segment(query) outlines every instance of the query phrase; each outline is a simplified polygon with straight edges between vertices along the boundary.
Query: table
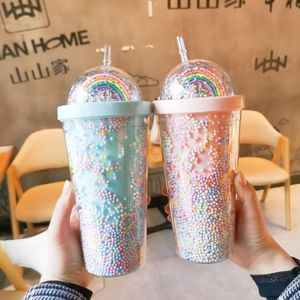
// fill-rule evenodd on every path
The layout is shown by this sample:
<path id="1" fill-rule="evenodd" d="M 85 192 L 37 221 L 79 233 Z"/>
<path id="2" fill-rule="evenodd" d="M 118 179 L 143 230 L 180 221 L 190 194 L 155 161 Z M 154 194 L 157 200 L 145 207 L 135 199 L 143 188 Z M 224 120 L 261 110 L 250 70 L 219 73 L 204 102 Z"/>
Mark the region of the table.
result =
<path id="1" fill-rule="evenodd" d="M 163 160 L 162 156 L 161 149 L 160 145 L 154 144 L 150 142 L 149 141 L 148 148 L 148 167 L 151 168 L 162 168 L 163 166 Z"/>
<path id="2" fill-rule="evenodd" d="M 154 143 L 149 142 L 148 145 L 148 192 L 149 196 L 153 197 L 161 195 L 162 190 L 165 186 L 165 182 L 163 166 L 163 159 L 160 145 L 152 144 Z"/>
<path id="3" fill-rule="evenodd" d="M 10 216 L 9 211 L 8 194 L 5 176 L 6 171 L 13 157 L 14 152 L 15 148 L 12 146 L 0 146 L 0 231 L 3 232 L 10 232 Z"/>
<path id="4" fill-rule="evenodd" d="M 8 166 L 12 159 L 14 152 L 14 147 L 12 146 L 0 146 L 0 183 L 1 183 L 6 172 Z"/>

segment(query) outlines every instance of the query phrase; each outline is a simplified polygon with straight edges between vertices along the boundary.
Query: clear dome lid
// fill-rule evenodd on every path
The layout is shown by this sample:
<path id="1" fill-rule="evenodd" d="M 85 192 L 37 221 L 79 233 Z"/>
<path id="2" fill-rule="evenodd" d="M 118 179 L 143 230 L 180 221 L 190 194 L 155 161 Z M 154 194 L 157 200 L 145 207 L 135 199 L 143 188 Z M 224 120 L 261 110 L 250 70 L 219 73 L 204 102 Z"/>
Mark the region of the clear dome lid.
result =
<path id="1" fill-rule="evenodd" d="M 140 101 L 142 100 L 142 95 L 139 86 L 129 74 L 118 68 L 110 66 L 111 62 L 111 49 L 110 45 L 106 45 L 103 49 L 104 55 L 103 60 L 103 65 L 88 70 L 80 75 L 74 82 L 69 92 L 68 99 L 68 104 L 75 104 L 105 102 L 117 102 Z M 98 50 L 103 50 L 101 49 L 95 49 Z"/>
<path id="2" fill-rule="evenodd" d="M 227 96 L 233 95 L 234 93 L 230 78 L 224 70 L 218 64 L 205 60 L 189 60 L 179 64 L 173 69 L 169 73 L 163 83 L 160 96 L 160 99 L 165 100 L 192 98 L 204 97 Z"/>
<path id="3" fill-rule="evenodd" d="M 204 97 L 229 96 L 234 95 L 233 87 L 230 78 L 224 70 L 224 69 L 215 63 L 210 61 L 197 59 L 193 60 L 188 60 L 187 51 L 185 47 L 184 41 L 181 36 L 177 36 L 177 41 L 179 52 L 182 62 L 172 69 L 166 77 L 163 83 L 160 96 L 160 100 L 165 100 L 186 99 Z"/>
<path id="4" fill-rule="evenodd" d="M 68 99 L 68 104 L 75 104 L 91 102 L 115 102 L 138 101 L 142 99 L 141 91 L 138 85 L 130 75 L 122 70 L 111 66 L 98 66 L 83 73 L 75 80 L 69 92 Z"/>

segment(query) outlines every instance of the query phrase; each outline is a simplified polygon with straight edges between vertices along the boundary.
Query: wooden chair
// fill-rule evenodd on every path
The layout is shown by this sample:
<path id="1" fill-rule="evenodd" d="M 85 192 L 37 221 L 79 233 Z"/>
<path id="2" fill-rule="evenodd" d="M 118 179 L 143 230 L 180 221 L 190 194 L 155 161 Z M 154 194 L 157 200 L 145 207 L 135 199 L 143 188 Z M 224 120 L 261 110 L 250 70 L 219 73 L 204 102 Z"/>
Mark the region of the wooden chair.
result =
<path id="1" fill-rule="evenodd" d="M 24 143 L 9 167 L 7 173 L 12 230 L 14 239 L 18 239 L 20 235 L 19 222 L 21 221 L 26 223 L 32 234 L 34 230 L 33 224 L 50 221 L 55 204 L 61 193 L 64 182 L 56 182 L 34 186 L 24 192 L 20 179 L 23 175 L 39 171 L 67 167 L 68 163 L 65 147 L 64 137 L 62 129 L 46 129 L 35 132 L 28 136 Z"/>
<path id="2" fill-rule="evenodd" d="M 43 264 L 45 252 L 45 241 L 46 235 L 47 234 L 43 233 L 30 238 L 15 240 L 0 241 L 0 268 L 4 273 L 7 277 L 15 289 L 16 290 L 0 290 L 0 299 L 11 300 L 16 300 L 23 299 L 28 287 L 21 274 L 20 270 L 17 266 L 27 267 L 35 270 L 41 273 Z"/>
<path id="3" fill-rule="evenodd" d="M 33 237 L 21 239 L 0 241 L 0 268 L 7 277 L 15 289 L 16 290 L 0 290 L 0 299 L 11 300 L 18 300 L 23 299 L 28 287 L 21 274 L 20 269 L 16 266 L 22 267 L 26 267 L 34 270 L 41 274 L 43 270 L 46 258 L 47 244 L 47 233 L 44 232 Z M 95 277 L 89 285 L 88 288 L 92 290 L 95 294 L 96 293 L 105 287 L 104 278 Z"/>
<path id="4" fill-rule="evenodd" d="M 289 139 L 277 131 L 276 131 L 264 115 L 259 112 L 250 110 L 243 110 L 241 118 L 240 143 L 241 144 L 266 145 L 271 147 L 273 151 L 273 155 L 272 160 L 259 157 L 240 157 L 239 162 L 239 168 L 244 174 L 248 181 L 255 186 L 264 186 L 264 191 L 262 197 L 262 202 L 264 202 L 266 198 L 269 189 L 272 184 L 283 183 L 285 190 L 285 224 L 287 230 L 291 230 L 290 188 L 290 169 L 289 146 Z"/>

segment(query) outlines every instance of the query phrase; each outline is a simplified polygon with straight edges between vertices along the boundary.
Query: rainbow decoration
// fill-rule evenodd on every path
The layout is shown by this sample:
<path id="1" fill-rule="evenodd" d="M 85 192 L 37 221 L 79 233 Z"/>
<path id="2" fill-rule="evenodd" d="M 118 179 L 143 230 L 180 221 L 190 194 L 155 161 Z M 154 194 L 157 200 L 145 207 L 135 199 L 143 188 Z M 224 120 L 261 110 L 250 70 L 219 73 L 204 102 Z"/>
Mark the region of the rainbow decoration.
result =
<path id="1" fill-rule="evenodd" d="M 102 101 L 106 102 L 110 101 L 117 102 L 132 101 L 132 96 L 130 91 L 130 87 L 126 81 L 125 81 L 119 76 L 111 72 L 106 73 L 98 73 L 90 77 L 84 84 L 84 89 L 87 93 L 89 95 L 93 98 Z"/>
<path id="2" fill-rule="evenodd" d="M 230 78 L 221 67 L 214 63 L 209 61 L 196 59 L 198 60 L 189 60 L 181 63 L 171 70 L 164 81 L 160 96 L 160 99 L 164 100 L 197 98 L 208 97 L 228 96 L 234 94 Z"/>
<path id="3" fill-rule="evenodd" d="M 181 75 L 182 79 L 182 86 L 190 89 L 192 85 L 195 89 L 199 97 L 208 96 L 222 96 L 226 95 L 226 92 L 224 86 L 221 81 L 221 80 L 211 69 L 203 67 L 196 68 L 198 69 L 192 68 L 187 68 Z"/>

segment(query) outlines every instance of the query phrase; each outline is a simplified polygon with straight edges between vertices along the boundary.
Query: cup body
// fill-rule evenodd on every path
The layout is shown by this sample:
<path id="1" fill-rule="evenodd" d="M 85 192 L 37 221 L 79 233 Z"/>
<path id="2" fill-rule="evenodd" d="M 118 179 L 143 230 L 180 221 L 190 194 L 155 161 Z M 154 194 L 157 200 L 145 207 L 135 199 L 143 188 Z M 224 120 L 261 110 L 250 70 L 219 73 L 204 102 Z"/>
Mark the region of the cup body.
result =
<path id="1" fill-rule="evenodd" d="M 198 263 L 216 263 L 228 258 L 230 244 L 234 234 L 235 206 L 235 194 L 233 188 L 233 170 L 237 170 L 238 160 L 240 115 L 240 110 L 232 111 L 198 112 L 162 114 L 159 115 L 159 121 L 166 179 L 173 227 L 175 234 L 177 254 L 187 260 Z"/>
<path id="2" fill-rule="evenodd" d="M 71 178 L 74 186 L 76 205 L 79 216 L 83 252 L 87 271 L 95 275 L 107 277 L 125 275 L 140 268 L 145 263 L 146 233 L 146 209 L 147 175 L 147 142 L 146 138 L 147 122 L 144 116 L 119 117 L 101 117 L 68 119 L 63 121 L 63 126 L 70 167 Z"/>

